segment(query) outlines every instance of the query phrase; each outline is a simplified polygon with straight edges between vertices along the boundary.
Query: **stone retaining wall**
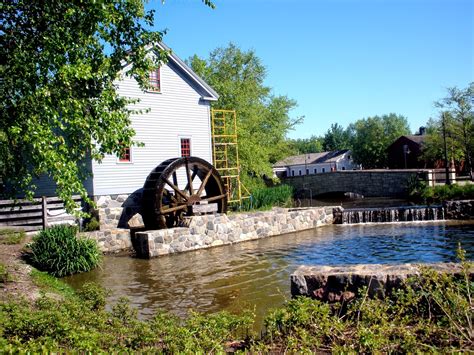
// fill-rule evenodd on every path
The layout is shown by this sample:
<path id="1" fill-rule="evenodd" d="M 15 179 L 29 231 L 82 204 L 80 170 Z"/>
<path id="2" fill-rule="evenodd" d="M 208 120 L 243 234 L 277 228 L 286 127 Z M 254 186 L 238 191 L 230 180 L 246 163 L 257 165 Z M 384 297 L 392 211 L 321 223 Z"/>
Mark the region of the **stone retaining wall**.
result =
<path id="1" fill-rule="evenodd" d="M 98 209 L 97 212 L 101 230 L 111 230 L 119 228 L 128 228 L 127 223 L 130 218 L 136 213 L 141 212 L 141 199 L 142 195 L 140 190 L 131 194 L 110 195 L 96 196 L 95 201 Z"/>
<path id="2" fill-rule="evenodd" d="M 459 220 L 463 220 L 474 219 L 474 200 L 458 200 L 454 201 L 446 201 L 442 204 L 445 209 L 445 218 L 448 219 Z"/>
<path id="3" fill-rule="evenodd" d="M 297 209 L 285 209 L 279 208 L 271 211 L 246 214 L 242 213 L 227 215 L 214 215 L 194 216 L 191 221 L 189 227 L 140 232 L 135 233 L 134 243 L 138 256 L 147 258 L 187 251 L 246 241 L 314 228 L 319 226 L 333 223 L 333 207 L 321 207 L 319 208 Z"/>
<path id="4" fill-rule="evenodd" d="M 395 265 L 373 264 L 366 264 L 343 266 L 300 266 L 291 276 L 291 293 L 293 297 L 300 296 L 306 296 L 328 302 L 337 302 L 350 300 L 357 296 L 357 292 L 361 287 L 366 286 L 370 296 L 382 296 L 392 291 L 393 289 L 400 288 L 408 277 L 420 274 L 420 267 L 430 267 L 439 272 L 448 273 L 458 275 L 462 274 L 460 264 L 450 263 L 438 263 L 436 264 L 401 264 Z M 470 277 L 472 281 L 474 270 L 470 269 Z"/>
<path id="5" fill-rule="evenodd" d="M 92 232 L 80 233 L 88 238 L 96 240 L 98 244 L 100 250 L 104 253 L 114 253 L 131 250 L 132 248 L 131 235 L 129 229 L 111 229 L 107 230 L 101 230 Z"/>

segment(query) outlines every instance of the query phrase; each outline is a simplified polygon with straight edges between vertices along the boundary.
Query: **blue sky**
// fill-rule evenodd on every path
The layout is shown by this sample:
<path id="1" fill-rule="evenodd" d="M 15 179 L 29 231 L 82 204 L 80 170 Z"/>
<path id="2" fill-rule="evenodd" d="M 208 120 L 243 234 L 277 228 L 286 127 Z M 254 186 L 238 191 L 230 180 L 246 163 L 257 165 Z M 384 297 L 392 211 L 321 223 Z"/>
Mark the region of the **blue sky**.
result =
<path id="1" fill-rule="evenodd" d="M 290 113 L 293 117 L 305 116 L 304 122 L 288 135 L 292 138 L 304 138 L 325 133 L 333 122 L 345 126 L 361 118 L 394 112 L 406 116 L 413 132 L 437 114 L 432 102 L 445 96 L 446 88 L 451 86 L 466 87 L 474 78 L 474 0 L 229 0 L 215 0 L 216 9 L 212 10 L 197 0 L 168 0 L 164 5 L 158 0 L 152 0 L 148 6 L 156 9 L 156 30 L 169 29 L 163 40 L 183 59 L 195 54 L 205 58 L 211 50 L 233 42 L 245 50 L 254 49 L 267 69 L 267 83 L 276 95 L 286 95 L 298 102 L 298 107 Z"/>

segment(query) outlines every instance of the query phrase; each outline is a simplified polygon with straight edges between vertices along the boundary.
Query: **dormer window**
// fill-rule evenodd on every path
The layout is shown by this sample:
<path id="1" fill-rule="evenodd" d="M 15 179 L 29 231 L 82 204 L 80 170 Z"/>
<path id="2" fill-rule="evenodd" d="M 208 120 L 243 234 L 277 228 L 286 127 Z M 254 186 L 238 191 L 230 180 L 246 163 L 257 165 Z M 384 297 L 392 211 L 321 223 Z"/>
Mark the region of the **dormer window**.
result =
<path id="1" fill-rule="evenodd" d="M 155 69 L 149 73 L 149 79 L 150 91 L 157 92 L 161 92 L 161 85 L 160 68 L 156 68 L 158 69 Z"/>

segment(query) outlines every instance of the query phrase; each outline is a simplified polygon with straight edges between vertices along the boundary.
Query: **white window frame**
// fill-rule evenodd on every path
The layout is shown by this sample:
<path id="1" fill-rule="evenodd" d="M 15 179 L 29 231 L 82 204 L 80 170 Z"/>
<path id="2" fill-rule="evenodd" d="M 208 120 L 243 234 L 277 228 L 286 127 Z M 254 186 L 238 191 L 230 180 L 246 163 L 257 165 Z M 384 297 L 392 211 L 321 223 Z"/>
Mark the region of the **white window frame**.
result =
<path id="1" fill-rule="evenodd" d="M 161 90 L 157 91 L 151 89 L 147 89 L 146 91 L 147 93 L 156 94 L 161 94 L 163 93 L 162 76 L 162 66 L 161 66 L 154 70 L 158 70 L 159 71 L 159 75 L 160 81 L 159 80 L 160 85 L 160 89 Z"/>

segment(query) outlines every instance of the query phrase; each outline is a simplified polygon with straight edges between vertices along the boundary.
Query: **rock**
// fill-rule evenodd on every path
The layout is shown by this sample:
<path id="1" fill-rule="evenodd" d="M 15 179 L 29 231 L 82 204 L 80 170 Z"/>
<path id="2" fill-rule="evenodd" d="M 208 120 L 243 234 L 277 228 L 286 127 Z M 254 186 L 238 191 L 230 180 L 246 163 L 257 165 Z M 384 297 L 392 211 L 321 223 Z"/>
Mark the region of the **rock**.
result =
<path id="1" fill-rule="evenodd" d="M 145 228 L 145 225 L 142 216 L 138 213 L 136 213 L 128 222 L 128 224 L 129 228 L 134 229 Z"/>

